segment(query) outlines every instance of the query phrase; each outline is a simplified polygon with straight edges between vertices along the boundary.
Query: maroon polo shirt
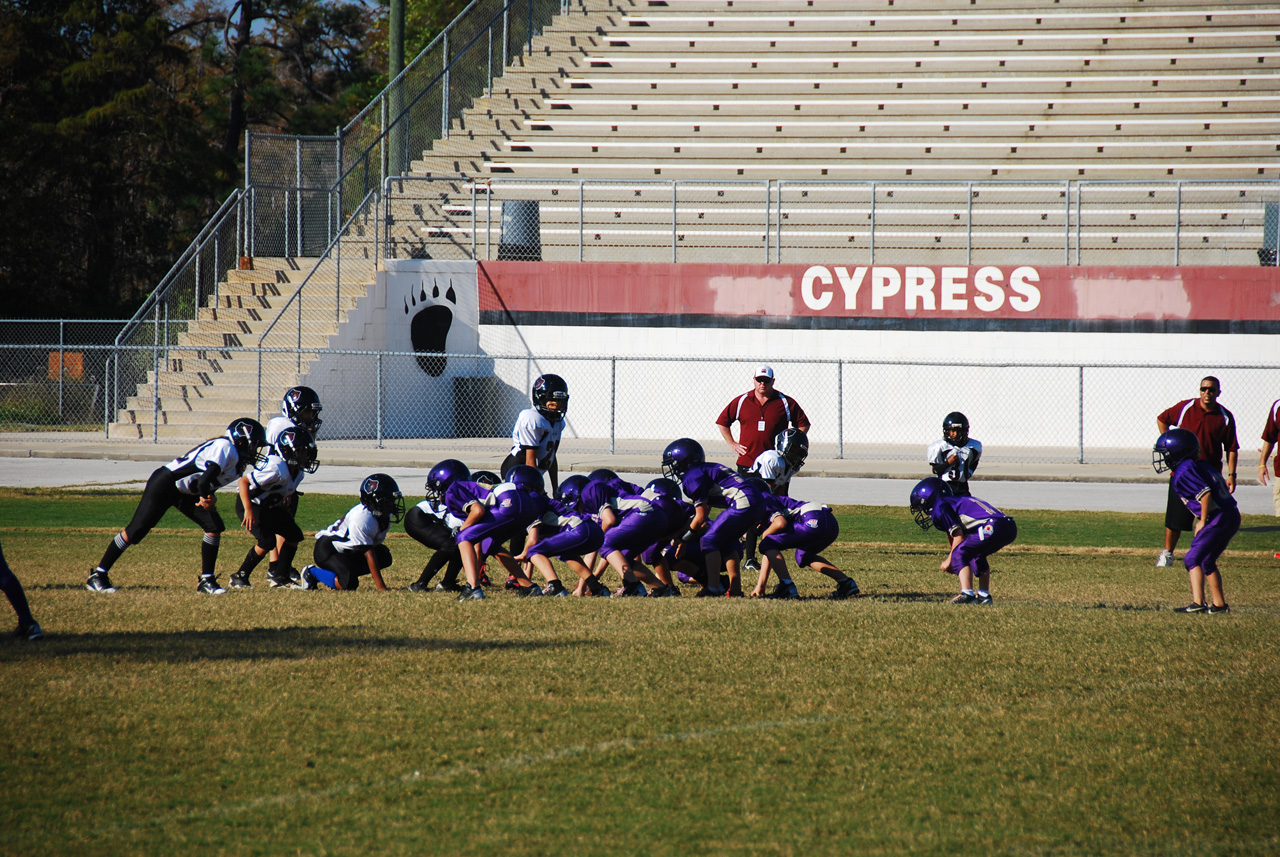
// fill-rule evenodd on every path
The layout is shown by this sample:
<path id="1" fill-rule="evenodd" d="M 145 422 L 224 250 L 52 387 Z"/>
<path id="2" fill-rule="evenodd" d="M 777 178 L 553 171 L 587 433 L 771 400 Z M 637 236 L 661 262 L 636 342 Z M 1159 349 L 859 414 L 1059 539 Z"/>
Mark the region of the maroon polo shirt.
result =
<path id="1" fill-rule="evenodd" d="M 736 463 L 741 466 L 751 466 L 762 452 L 773 448 L 774 438 L 791 425 L 808 428 L 809 420 L 796 400 L 777 391 L 761 406 L 752 390 L 732 400 L 716 419 L 717 424 L 729 428 L 736 421 L 740 423 L 738 443 L 746 447 L 746 452 L 738 458 Z"/>
<path id="2" fill-rule="evenodd" d="M 1198 398 L 1182 401 L 1159 414 L 1160 421 L 1171 428 L 1176 427 L 1186 429 L 1196 434 L 1200 444 L 1200 457 L 1219 470 L 1223 468 L 1224 452 L 1239 451 L 1234 415 L 1227 409 L 1216 403 L 1208 412 L 1200 407 Z"/>

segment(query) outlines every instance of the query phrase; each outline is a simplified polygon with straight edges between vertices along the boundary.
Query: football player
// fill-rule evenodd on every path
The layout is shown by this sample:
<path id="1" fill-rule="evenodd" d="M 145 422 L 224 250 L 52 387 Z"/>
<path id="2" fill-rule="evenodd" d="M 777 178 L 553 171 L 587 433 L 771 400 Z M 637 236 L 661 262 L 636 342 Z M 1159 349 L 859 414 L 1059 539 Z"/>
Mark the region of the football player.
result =
<path id="1" fill-rule="evenodd" d="M 43 639 L 44 633 L 34 618 L 21 583 L 4 559 L 2 547 L 0 547 L 0 591 L 4 592 L 9 602 L 17 615 L 18 625 L 14 634 L 15 638 L 33 641 Z"/>
<path id="2" fill-rule="evenodd" d="M 528 465 L 550 476 L 552 494 L 556 493 L 559 486 L 557 452 L 565 425 L 564 421 L 570 398 L 566 381 L 561 376 L 553 374 L 544 374 L 535 380 L 531 395 L 533 406 L 520 412 L 513 428 L 511 451 L 499 468 L 504 477 L 515 465 Z"/>
<path id="3" fill-rule="evenodd" d="M 360 488 L 360 501 L 341 518 L 317 534 L 313 553 L 314 565 L 305 566 L 295 588 L 307 590 L 317 589 L 319 584 L 335 590 L 356 590 L 359 585 L 359 577 L 368 574 L 379 591 L 388 591 L 380 571 L 392 565 L 393 558 L 384 542 L 391 523 L 399 522 L 404 516 L 404 501 L 396 481 L 386 473 L 374 473 L 364 479 Z"/>
<path id="4" fill-rule="evenodd" d="M 935 475 L 947 483 L 952 496 L 970 496 L 968 481 L 978 466 L 982 453 L 982 444 L 969 436 L 969 421 L 963 413 L 957 411 L 947 414 L 943 422 L 943 438 L 930 445 L 927 452 L 927 459 Z"/>
<path id="5" fill-rule="evenodd" d="M 275 552 L 279 541 L 278 555 L 268 565 L 268 580 L 272 588 L 289 587 L 294 581 L 289 571 L 303 534 L 294 519 L 292 499 L 305 475 L 316 472 L 319 464 L 316 445 L 310 431 L 300 426 L 289 426 L 279 433 L 264 463 L 244 474 L 239 481 L 236 509 L 244 527 L 256 540 L 246 555 L 239 569 L 229 580 L 233 588 L 251 587 L 250 574 L 269 552 Z"/>
<path id="6" fill-rule="evenodd" d="M 409 586 L 409 591 L 424 592 L 429 590 L 431 580 L 441 567 L 448 565 L 442 582 L 435 587 L 436 591 L 459 592 L 462 587 L 456 582 L 462 566 L 455 536 L 464 521 L 452 514 L 444 503 L 444 493 L 454 481 L 472 481 L 472 474 L 464 463 L 456 459 L 446 459 L 433 466 L 426 481 L 424 501 L 408 511 L 405 520 L 406 533 L 423 545 L 435 551 L 417 580 Z"/>
<path id="7" fill-rule="evenodd" d="M 232 421 L 224 435 L 205 442 L 153 472 L 131 521 L 109 544 L 98 566 L 90 572 L 85 588 L 92 592 L 111 593 L 116 591 L 108 576 L 110 569 L 128 547 L 140 543 L 170 507 L 175 508 L 200 526 L 204 533 L 202 548 L 202 568 L 196 591 L 208 594 L 222 594 L 226 591 L 218 584 L 215 574 L 221 534 L 226 528 L 216 508 L 215 490 L 236 480 L 248 469 L 263 461 L 267 443 L 264 428 L 253 418 L 242 418 Z"/>
<path id="8" fill-rule="evenodd" d="M 1193 602 L 1175 612 L 1187 614 L 1229 612 L 1217 561 L 1239 529 L 1241 521 L 1238 505 L 1221 473 L 1200 457 L 1199 441 L 1195 433 L 1183 428 L 1174 428 L 1161 433 L 1153 449 L 1153 466 L 1157 473 L 1173 471 L 1172 482 L 1175 492 L 1195 518 L 1193 540 L 1184 557 L 1184 564 L 1188 571 Z M 1205 582 L 1209 585 L 1211 600 L 1206 603 Z"/>
<path id="9" fill-rule="evenodd" d="M 950 603 L 989 605 L 993 603 L 989 588 L 990 572 L 988 557 L 1014 541 L 1018 533 L 1015 520 L 977 497 L 953 497 L 947 483 L 937 477 L 929 477 L 917 483 L 910 494 L 910 508 L 916 522 L 926 533 L 931 526 L 949 534 L 949 555 L 940 563 L 940 570 L 958 575 L 961 591 Z M 975 576 L 979 585 L 974 588 Z"/>
<path id="10" fill-rule="evenodd" d="M 664 476 L 679 481 L 685 494 L 695 506 L 695 515 L 681 541 L 698 539 L 706 567 L 706 584 L 700 595 L 725 595 L 737 597 L 742 595 L 738 561 L 738 542 L 747 532 L 764 518 L 766 513 L 759 489 L 738 473 L 723 465 L 706 462 L 703 448 L 699 442 L 690 438 L 681 438 L 669 444 L 663 452 L 662 469 Z M 725 508 L 703 532 L 712 505 Z M 728 590 L 721 589 L 719 577 L 722 566 L 728 578 Z"/>
<path id="11" fill-rule="evenodd" d="M 638 556 L 667 531 L 667 520 L 660 507 L 641 494 L 622 494 L 608 481 L 589 481 L 582 488 L 576 503 L 577 510 L 597 517 L 604 535 L 594 573 L 598 579 L 607 564 L 621 576 L 623 585 L 617 594 L 622 597 L 647 596 L 644 582 L 658 590 L 666 585 L 637 561 Z"/>
<path id="12" fill-rule="evenodd" d="M 559 579 L 551 560 L 553 556 L 559 559 L 577 574 L 582 584 L 595 596 L 609 597 L 610 591 L 593 576 L 590 569 L 584 561 L 584 555 L 595 555 L 605 539 L 599 524 L 586 515 L 577 511 L 572 502 L 564 499 L 548 499 L 548 511 L 528 528 L 524 550 L 513 559 L 518 562 L 530 562 L 548 581 L 544 591 L 535 586 L 519 589 L 522 594 L 532 595 L 569 596 L 569 592 Z"/>
<path id="13" fill-rule="evenodd" d="M 495 551 L 500 559 L 511 560 L 511 555 L 503 553 L 502 543 L 541 517 L 548 508 L 543 474 L 535 468 L 525 465 L 517 465 L 509 471 L 507 479 L 482 496 L 465 490 L 469 486 L 482 487 L 462 480 L 453 484 L 445 494 L 446 503 L 454 514 L 465 519 L 456 538 L 468 584 L 457 600 L 480 600 L 485 597 L 480 580 L 481 560 L 486 548 Z M 520 588 L 534 585 L 515 562 L 504 563 Z"/>
<path id="14" fill-rule="evenodd" d="M 779 496 L 788 496 L 790 481 L 803 467 L 809 450 L 807 435 L 803 430 L 796 428 L 787 428 L 776 436 L 773 449 L 764 451 L 758 456 L 747 474 L 762 479 L 772 494 Z M 754 529 L 744 538 L 743 547 L 744 558 L 743 569 L 750 571 L 759 571 L 760 567 L 755 558 L 757 544 L 760 534 Z"/>
<path id="15" fill-rule="evenodd" d="M 650 567 L 655 575 L 663 582 L 663 586 L 650 593 L 651 597 L 677 597 L 682 593 L 675 584 L 676 576 L 683 572 L 696 572 L 697 565 L 689 560 L 677 560 L 674 555 L 677 541 L 687 529 L 695 514 L 693 506 L 684 501 L 680 485 L 673 480 L 662 476 L 650 481 L 643 491 L 643 496 L 663 511 L 668 528 L 641 554 L 640 561 Z M 692 575 L 686 574 L 685 578 L 692 579 Z"/>
<path id="16" fill-rule="evenodd" d="M 272 418 L 265 427 L 268 444 L 274 449 L 282 432 L 291 427 L 301 427 L 306 429 L 314 439 L 318 439 L 318 432 L 323 421 L 318 414 L 324 409 L 316 390 L 306 386 L 295 386 L 286 391 L 281 400 L 280 415 Z M 291 514 L 296 517 L 300 493 L 296 492 L 288 498 Z M 270 552 L 270 562 L 274 564 L 278 562 L 279 552 L 283 547 L 283 537 Z M 292 569 L 291 565 L 285 565 L 284 568 L 294 582 L 298 579 L 297 572 Z"/>
<path id="17" fill-rule="evenodd" d="M 769 597 L 781 599 L 798 599 L 799 595 L 782 554 L 786 550 L 794 550 L 797 568 L 809 567 L 836 581 L 836 589 L 829 597 L 834 600 L 853 598 L 861 594 L 857 583 L 819 553 L 835 542 L 839 534 L 838 522 L 828 506 L 767 493 L 762 499 L 770 517 L 760 542 L 762 561 L 758 581 L 752 593 L 753 598 L 764 596 L 770 571 L 777 573 L 779 582 Z"/>

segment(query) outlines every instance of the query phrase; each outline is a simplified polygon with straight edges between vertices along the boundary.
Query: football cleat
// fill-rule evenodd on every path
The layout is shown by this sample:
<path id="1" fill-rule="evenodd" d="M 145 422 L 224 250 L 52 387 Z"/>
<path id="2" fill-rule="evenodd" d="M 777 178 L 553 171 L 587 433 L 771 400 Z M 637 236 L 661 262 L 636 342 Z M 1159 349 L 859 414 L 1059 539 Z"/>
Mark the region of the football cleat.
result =
<path id="1" fill-rule="evenodd" d="M 1231 612 L 1229 605 L 1225 604 L 1220 606 L 1211 604 L 1207 604 L 1207 612 L 1211 614 L 1225 614 Z"/>
<path id="2" fill-rule="evenodd" d="M 458 601 L 475 600 L 482 600 L 486 597 L 484 591 L 481 587 L 472 587 L 468 585 L 462 589 L 461 593 L 457 599 Z"/>
<path id="3" fill-rule="evenodd" d="M 721 589 L 711 589 L 704 587 L 699 590 L 694 597 L 696 598 L 721 597 L 725 597 L 727 593 L 727 590 Z"/>
<path id="4" fill-rule="evenodd" d="M 615 593 L 615 597 L 648 597 L 648 592 L 644 585 L 638 581 L 631 581 L 629 582 L 624 582 L 623 586 Z"/>
<path id="5" fill-rule="evenodd" d="M 1181 608 L 1176 608 L 1173 612 L 1184 614 L 1200 614 L 1209 612 L 1205 604 L 1192 603 Z"/>
<path id="6" fill-rule="evenodd" d="M 441 592 L 462 592 L 465 587 L 455 582 L 447 582 L 443 581 L 435 586 L 434 591 Z"/>
<path id="7" fill-rule="evenodd" d="M 680 597 L 681 593 L 679 589 L 673 585 L 665 585 L 656 588 L 651 591 L 649 597 L 660 598 Z"/>
<path id="8" fill-rule="evenodd" d="M 829 597 L 833 600 L 841 600 L 860 597 L 862 593 L 856 583 L 852 578 L 846 578 L 838 582 L 835 590 Z"/>
<path id="9" fill-rule="evenodd" d="M 557 579 L 548 582 L 543 591 L 545 595 L 553 597 L 567 597 L 570 593 L 564 586 L 562 582 Z"/>
<path id="10" fill-rule="evenodd" d="M 268 571 L 267 579 L 271 588 L 284 588 L 292 586 L 296 580 L 286 572 L 277 571 L 277 572 Z M 234 576 L 232 581 L 234 586 Z"/>
<path id="11" fill-rule="evenodd" d="M 1155 564 L 1156 567 L 1169 567 L 1173 565 L 1174 561 L 1174 555 L 1172 551 L 1165 550 L 1159 553 Z"/>
<path id="12" fill-rule="evenodd" d="M 786 582 L 779 582 L 773 591 L 768 597 L 772 599 L 783 600 L 798 600 L 800 597 L 796 585 L 791 581 Z"/>
<path id="13" fill-rule="evenodd" d="M 109 579 L 107 571 L 92 571 L 89 576 L 86 583 L 86 589 L 91 592 L 108 593 L 113 593 L 117 591 Z"/>
<path id="14" fill-rule="evenodd" d="M 517 578 L 513 575 L 508 575 L 505 582 L 504 587 L 507 590 L 516 590 L 521 588 Z"/>
<path id="15" fill-rule="evenodd" d="M 544 595 L 543 589 L 536 584 L 533 584 L 527 587 L 517 587 L 517 593 L 519 597 L 539 597 Z"/>
<path id="16" fill-rule="evenodd" d="M 14 636 L 19 639 L 24 639 L 28 641 L 36 641 L 44 638 L 44 633 L 39 624 L 33 621 L 32 623 L 25 625 L 19 625 L 16 630 Z"/>
<path id="17" fill-rule="evenodd" d="M 230 579 L 230 584 L 232 588 L 251 588 L 251 584 L 249 578 L 249 574 L 244 572 L 235 572 Z"/>
<path id="18" fill-rule="evenodd" d="M 753 557 L 744 560 L 742 567 L 744 571 L 758 572 L 760 569 L 759 562 Z"/>
<path id="19" fill-rule="evenodd" d="M 429 582 L 424 582 L 420 580 L 419 581 L 415 581 L 408 586 L 408 591 L 413 592 L 425 592 L 430 591 L 431 588 Z"/>
<path id="20" fill-rule="evenodd" d="M 588 579 L 587 584 L 590 595 L 594 597 L 612 597 L 611 591 L 597 579 L 593 577 Z"/>
<path id="21" fill-rule="evenodd" d="M 299 579 L 291 584 L 291 588 L 306 591 L 316 590 L 318 587 L 318 580 L 311 571 L 312 566 L 308 565 L 302 569 Z"/>
<path id="22" fill-rule="evenodd" d="M 217 595 L 225 594 L 226 590 L 217 582 L 216 577 L 201 575 L 196 592 L 204 594 Z"/>
<path id="23" fill-rule="evenodd" d="M 979 605 L 988 606 L 993 604 L 993 599 L 990 593 L 983 594 L 981 593 L 975 593 L 974 603 Z"/>
<path id="24" fill-rule="evenodd" d="M 955 604 L 969 604 L 974 603 L 977 599 L 975 595 L 967 593 L 961 592 L 950 600 L 950 603 Z"/>

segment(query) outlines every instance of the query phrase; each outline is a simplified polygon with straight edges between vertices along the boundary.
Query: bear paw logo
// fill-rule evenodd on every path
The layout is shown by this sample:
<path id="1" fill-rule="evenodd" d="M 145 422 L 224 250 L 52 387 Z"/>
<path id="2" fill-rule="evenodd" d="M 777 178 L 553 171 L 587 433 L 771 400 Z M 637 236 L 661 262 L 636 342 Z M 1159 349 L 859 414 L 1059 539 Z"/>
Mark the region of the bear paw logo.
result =
<path id="1" fill-rule="evenodd" d="M 429 297 L 423 281 L 417 295 L 411 293 L 405 299 L 404 310 L 407 315 L 412 314 L 410 325 L 410 334 L 413 350 L 418 355 L 416 359 L 422 371 L 433 377 L 442 375 L 447 366 L 447 341 L 453 318 L 452 308 L 440 302 L 441 294 L 438 284 L 433 281 L 433 288 Z M 457 305 L 457 297 L 451 282 L 444 293 L 444 300 L 453 305 Z"/>

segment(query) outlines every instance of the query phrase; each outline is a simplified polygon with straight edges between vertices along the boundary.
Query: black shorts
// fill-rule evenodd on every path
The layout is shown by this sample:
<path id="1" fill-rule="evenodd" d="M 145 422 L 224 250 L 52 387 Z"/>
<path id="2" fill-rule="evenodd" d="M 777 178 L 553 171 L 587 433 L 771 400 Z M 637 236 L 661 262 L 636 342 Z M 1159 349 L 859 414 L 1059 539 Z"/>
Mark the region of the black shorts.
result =
<path id="1" fill-rule="evenodd" d="M 1190 531 L 1194 529 L 1195 523 L 1195 518 L 1182 500 L 1175 492 L 1172 477 L 1169 484 L 1165 523 L 1166 528 L 1175 531 Z"/>
<path id="2" fill-rule="evenodd" d="M 303 534 L 293 517 L 292 505 L 287 499 L 277 504 L 265 507 L 260 504 L 255 504 L 255 522 L 251 534 L 260 548 L 269 551 L 276 549 L 276 536 L 282 536 L 286 542 L 296 544 L 302 540 Z M 244 511 L 242 500 L 237 495 L 236 504 L 237 516 L 243 521 Z"/>
<path id="3" fill-rule="evenodd" d="M 149 479 L 131 522 L 124 529 L 129 544 L 139 544 L 170 508 L 176 509 L 197 524 L 203 532 L 216 534 L 225 531 L 225 524 L 216 509 L 205 509 L 196 505 L 198 498 L 179 492 L 173 472 L 164 467 L 155 470 Z"/>
<path id="4" fill-rule="evenodd" d="M 333 537 L 325 536 L 317 539 L 313 554 L 315 564 L 334 573 L 342 590 L 354 590 L 358 588 L 360 576 L 369 574 L 369 569 L 364 551 L 356 552 L 346 552 L 336 549 L 333 545 Z M 384 545 L 377 545 L 373 547 L 376 566 L 379 570 L 389 567 L 392 563 L 392 557 L 388 548 Z"/>

